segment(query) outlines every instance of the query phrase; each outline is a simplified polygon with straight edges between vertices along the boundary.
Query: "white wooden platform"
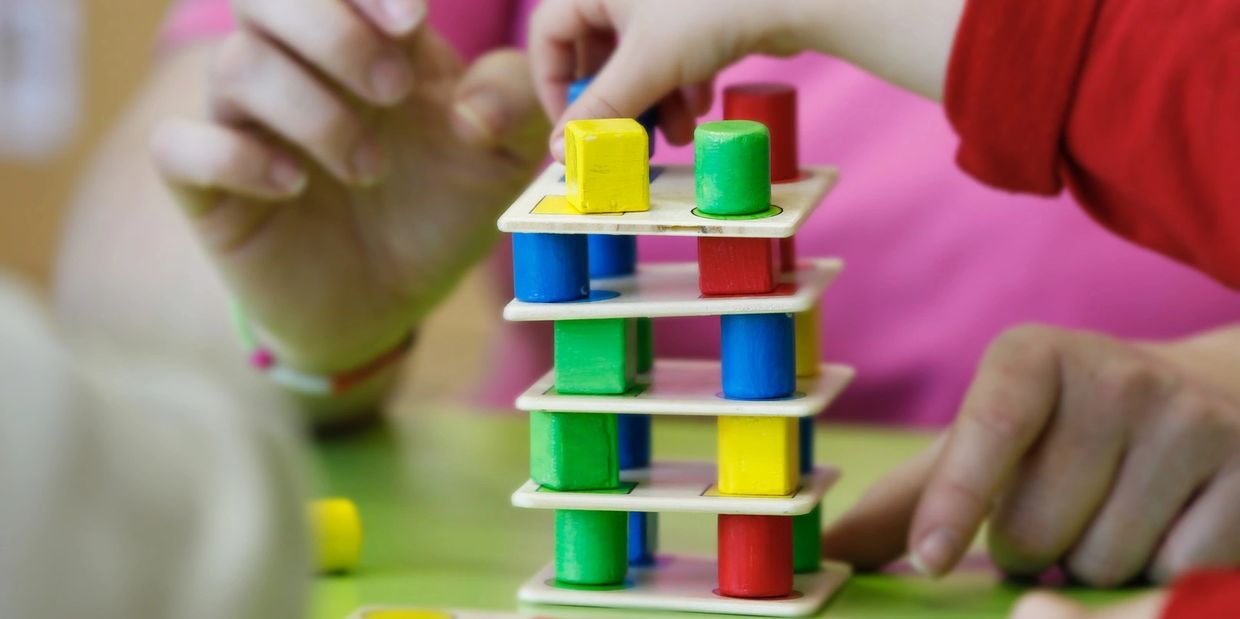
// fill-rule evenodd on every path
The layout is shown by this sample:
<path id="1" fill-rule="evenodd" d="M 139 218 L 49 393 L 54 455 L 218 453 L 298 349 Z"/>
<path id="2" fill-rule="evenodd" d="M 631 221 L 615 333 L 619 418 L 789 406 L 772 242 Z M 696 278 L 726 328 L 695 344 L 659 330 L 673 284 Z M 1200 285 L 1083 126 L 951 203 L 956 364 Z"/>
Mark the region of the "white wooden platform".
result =
<path id="1" fill-rule="evenodd" d="M 839 174 L 833 167 L 803 167 L 801 181 L 772 185 L 772 203 L 780 209 L 779 214 L 759 219 L 715 219 L 694 214 L 695 203 L 693 167 L 684 165 L 652 166 L 659 170 L 650 187 L 651 208 L 647 211 L 616 214 L 579 214 L 565 202 L 564 166 L 553 163 L 527 188 L 498 220 L 499 230 L 506 232 L 586 233 L 642 235 L 759 237 L 784 238 L 794 234 L 834 185 Z"/>
<path id="2" fill-rule="evenodd" d="M 518 507 L 542 509 L 576 509 L 606 511 L 668 512 L 795 516 L 810 512 L 839 478 L 839 470 L 829 467 L 818 467 L 811 473 L 802 477 L 801 485 L 795 494 L 788 496 L 759 497 L 722 495 L 717 492 L 715 464 L 707 462 L 656 462 L 651 468 L 620 472 L 622 489 L 618 490 L 565 492 L 545 490 L 532 481 L 528 481 L 512 494 L 512 504 Z"/>
<path id="3" fill-rule="evenodd" d="M 820 609 L 851 575 L 851 567 L 843 563 L 826 561 L 819 572 L 794 575 L 794 594 L 785 598 L 765 599 L 741 599 L 724 597 L 713 592 L 717 586 L 716 562 L 712 559 L 671 555 L 659 557 L 656 565 L 648 568 L 630 568 L 625 587 L 607 590 L 595 588 L 567 588 L 554 585 L 554 564 L 549 565 L 526 582 L 519 591 L 518 599 L 525 603 L 733 614 L 790 617 L 810 615 Z"/>
<path id="4" fill-rule="evenodd" d="M 799 260 L 797 271 L 782 276 L 781 284 L 774 292 L 764 295 L 704 296 L 699 292 L 697 263 L 676 263 L 640 264 L 635 275 L 617 278 L 595 279 L 591 281 L 592 292 L 611 291 L 619 295 L 599 300 L 547 303 L 535 303 L 513 300 L 504 308 L 503 317 L 511 321 L 539 321 L 641 317 L 709 316 L 731 314 L 794 313 L 810 310 L 843 269 L 843 261 L 831 258 Z"/>
<path id="5" fill-rule="evenodd" d="M 797 393 L 790 397 L 766 400 L 729 400 L 722 396 L 720 362 L 707 360 L 656 360 L 650 373 L 638 377 L 637 385 L 627 393 L 616 395 L 573 395 L 556 393 L 554 370 L 548 372 L 516 399 L 518 410 L 590 413 L 618 413 L 695 416 L 758 416 L 803 417 L 814 415 L 826 409 L 854 378 L 855 370 L 847 365 L 821 363 L 818 376 L 797 379 Z"/>
<path id="6" fill-rule="evenodd" d="M 383 605 L 361 607 L 345 619 L 516 619 L 527 618 L 525 614 L 494 611 L 441 609 L 423 607 Z"/>

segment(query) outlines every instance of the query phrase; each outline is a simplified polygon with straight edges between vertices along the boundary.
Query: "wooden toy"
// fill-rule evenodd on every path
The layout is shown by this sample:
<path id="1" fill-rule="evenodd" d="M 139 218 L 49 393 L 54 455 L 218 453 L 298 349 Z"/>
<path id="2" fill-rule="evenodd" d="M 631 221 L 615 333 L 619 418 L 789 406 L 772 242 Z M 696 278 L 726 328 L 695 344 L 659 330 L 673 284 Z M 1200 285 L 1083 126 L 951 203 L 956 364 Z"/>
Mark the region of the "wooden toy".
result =
<path id="1" fill-rule="evenodd" d="M 787 596 L 793 592 L 793 545 L 792 518 L 783 516 L 765 516 L 721 514 L 717 517 L 719 590 L 721 595 L 743 598 L 766 598 Z"/>
<path id="2" fill-rule="evenodd" d="M 627 569 L 627 516 L 621 512 L 569 510 L 557 510 L 556 515 L 556 579 L 561 582 L 579 585 L 618 585 L 623 582 Z"/>
<path id="3" fill-rule="evenodd" d="M 635 384 L 637 358 L 637 322 L 629 317 L 589 320 L 556 320 L 554 327 L 555 387 L 558 392 L 568 394 L 622 394 Z"/>
<path id="4" fill-rule="evenodd" d="M 773 313 L 767 314 L 721 315 L 721 352 L 722 386 L 724 397 L 731 399 L 765 399 L 793 396 L 796 386 L 794 325 L 791 314 Z"/>
<path id="5" fill-rule="evenodd" d="M 795 313 L 794 319 L 796 376 L 801 377 L 813 376 L 818 370 L 820 356 L 819 345 L 819 334 L 820 314 L 817 306 L 808 310 Z"/>
<path id="6" fill-rule="evenodd" d="M 636 267 L 636 237 L 629 235 L 614 235 L 594 234 L 588 236 L 588 253 L 589 277 L 593 279 L 602 278 L 620 277 L 634 274 Z"/>
<path id="7" fill-rule="evenodd" d="M 793 567 L 795 573 L 811 573 L 820 569 L 821 559 L 821 538 L 822 526 L 821 505 L 817 505 L 809 513 L 792 517 L 793 535 Z"/>
<path id="8" fill-rule="evenodd" d="M 705 123 L 696 129 L 694 135 L 696 175 L 695 192 L 698 213 L 709 216 L 747 216 L 765 213 L 771 206 L 770 157 L 769 132 L 764 125 L 753 121 L 736 120 Z"/>
<path id="9" fill-rule="evenodd" d="M 761 238 L 728 238 L 700 237 L 698 243 L 699 289 L 703 295 L 765 294 L 774 291 L 780 280 L 780 267 L 778 255 L 778 240 Z"/>
<path id="10" fill-rule="evenodd" d="M 642 512 L 628 512 L 628 565 L 633 566 L 648 566 L 654 563 L 657 543 L 658 513 Z"/>
<path id="11" fill-rule="evenodd" d="M 771 182 L 779 183 L 797 179 L 799 175 L 797 144 L 796 91 L 791 86 L 780 84 L 746 84 L 731 86 L 724 90 L 723 114 L 725 119 L 758 121 L 768 128 L 770 143 L 770 170 Z"/>
<path id="12" fill-rule="evenodd" d="M 620 488 L 615 490 L 558 492 L 546 490 L 530 479 L 513 493 L 512 502 L 514 506 L 539 509 L 572 509 L 587 510 L 701 513 L 714 514 L 723 513 L 791 516 L 809 513 L 838 479 L 839 472 L 829 467 L 820 467 L 801 477 L 796 493 L 786 496 L 738 496 L 719 493 L 716 482 L 716 468 L 713 463 L 697 462 L 656 461 L 647 469 L 620 471 Z"/>
<path id="13" fill-rule="evenodd" d="M 569 301 L 587 298 L 589 291 L 586 238 L 582 235 L 529 233 L 513 235 L 512 241 L 515 296 L 520 300 L 539 303 Z"/>
<path id="14" fill-rule="evenodd" d="M 565 126 L 566 198 L 572 207 L 582 213 L 619 213 L 649 210 L 649 139 L 645 129 L 633 119 L 572 120 Z"/>
<path id="15" fill-rule="evenodd" d="M 619 234 L 640 235 L 758 237 L 779 238 L 792 236 L 836 182 L 838 174 L 834 168 L 806 166 L 799 181 L 771 186 L 770 202 L 777 208 L 761 216 L 731 219 L 705 216 L 696 212 L 694 171 L 692 167 L 677 165 L 658 166 L 650 171 L 654 179 L 649 183 L 650 209 L 644 212 L 582 215 L 570 206 L 566 199 L 565 168 L 553 163 L 520 195 L 498 221 L 500 231 L 512 233 L 527 232 Z"/>
<path id="16" fill-rule="evenodd" d="M 617 447 L 617 416 L 613 414 L 587 414 L 564 412 L 532 411 L 530 415 L 530 477 L 539 484 L 553 490 L 587 490 L 610 489 L 619 487 Z"/>
<path id="17" fill-rule="evenodd" d="M 648 109 L 636 118 L 637 122 L 645 129 L 649 137 L 649 156 L 653 157 L 655 150 L 655 130 L 659 122 L 658 107 L 653 107 Z M 592 81 L 594 76 L 587 76 L 578 79 L 571 83 L 566 91 L 566 102 L 570 105 L 576 101 Z"/>
<path id="18" fill-rule="evenodd" d="M 351 500 L 344 498 L 328 498 L 312 501 L 308 507 L 310 523 L 315 542 L 316 568 L 321 573 L 330 573 L 351 571 L 356 568 L 360 557 L 362 542 L 362 526 L 360 516 L 356 506 Z"/>
<path id="19" fill-rule="evenodd" d="M 635 387 L 625 394 L 611 396 L 560 394 L 555 388 L 555 373 L 549 372 L 516 399 L 517 408 L 524 411 L 547 410 L 583 413 L 621 413 L 651 415 L 677 415 L 722 416 L 728 415 L 805 417 L 815 415 L 831 403 L 851 381 L 855 374 L 851 367 L 835 364 L 823 364 L 818 375 L 798 380 L 796 390 L 791 397 L 771 400 L 734 400 L 721 397 L 720 362 L 701 360 L 657 360 L 649 375 L 638 378 Z"/>
<path id="20" fill-rule="evenodd" d="M 718 488 L 722 494 L 757 496 L 784 496 L 794 493 L 800 480 L 799 463 L 798 419 L 788 417 L 756 417 L 728 416 L 718 418 Z"/>
<path id="21" fill-rule="evenodd" d="M 514 321 L 539 321 L 596 318 L 693 316 L 713 316 L 730 314 L 777 313 L 796 313 L 812 308 L 827 286 L 833 281 L 843 267 L 838 260 L 813 260 L 804 262 L 796 272 L 781 276 L 780 285 L 771 294 L 732 296 L 703 297 L 698 288 L 698 271 L 695 263 L 676 263 L 640 265 L 635 276 L 617 279 L 595 280 L 591 283 L 595 299 L 587 303 L 533 303 L 514 299 L 504 308 L 504 318 Z"/>
<path id="22" fill-rule="evenodd" d="M 795 157 L 795 96 L 776 86 L 731 90 L 730 115 L 768 118 L 779 133 L 778 161 L 771 160 L 771 132 L 758 121 L 734 119 L 700 126 L 696 133 L 695 166 L 654 166 L 634 146 L 634 120 L 606 120 L 574 126 L 565 140 L 569 166 L 550 165 L 498 219 L 501 231 L 525 234 L 598 235 L 587 240 L 590 281 L 586 295 L 560 302 L 517 298 L 504 307 L 505 319 L 555 321 L 557 365 L 517 399 L 517 407 L 531 412 L 532 477 L 511 495 L 514 506 L 557 510 L 556 560 L 524 584 L 517 595 L 522 602 L 779 616 L 807 615 L 818 609 L 851 573 L 846 565 L 820 561 L 817 548 L 821 499 L 838 478 L 838 470 L 813 465 L 812 418 L 826 408 L 854 377 L 851 367 L 818 362 L 815 338 L 819 300 L 842 266 L 835 259 L 797 259 L 794 234 L 837 180 L 834 168 L 798 167 Z M 650 456 L 651 415 L 716 415 L 719 426 L 718 463 L 664 462 Z M 654 360 L 651 317 L 720 316 L 721 360 Z M 715 560 L 656 553 L 658 512 L 715 514 L 720 543 Z M 631 234 L 698 237 L 698 264 L 635 265 Z M 597 452 L 600 431 L 583 440 L 552 434 L 546 424 L 560 417 L 573 424 L 591 416 L 615 420 L 616 483 Z M 540 445 L 538 436 L 573 442 L 582 454 Z M 642 189 L 648 197 L 649 210 L 628 210 Z M 784 183 L 770 183 L 773 169 Z"/>

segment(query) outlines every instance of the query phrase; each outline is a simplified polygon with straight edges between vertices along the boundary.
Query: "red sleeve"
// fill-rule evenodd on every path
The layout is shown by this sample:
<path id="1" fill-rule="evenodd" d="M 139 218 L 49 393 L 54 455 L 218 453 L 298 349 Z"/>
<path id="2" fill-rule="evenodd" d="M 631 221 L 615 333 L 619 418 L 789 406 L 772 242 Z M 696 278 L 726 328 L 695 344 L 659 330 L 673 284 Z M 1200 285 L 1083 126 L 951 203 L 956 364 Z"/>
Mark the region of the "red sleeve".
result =
<path id="1" fill-rule="evenodd" d="M 945 92 L 945 109 L 961 138 L 957 161 L 964 170 L 986 184 L 1012 191 L 1053 194 L 1066 187 L 1097 220 L 1122 236 L 1191 265 L 1234 288 L 1240 288 L 1240 1 L 1226 0 L 969 0 L 964 11 L 949 66 Z"/>
<path id="2" fill-rule="evenodd" d="M 1194 572 L 1178 580 L 1173 587 L 1162 615 L 1162 619 L 1233 619 L 1240 616 L 1240 571 L 1219 569 Z"/>

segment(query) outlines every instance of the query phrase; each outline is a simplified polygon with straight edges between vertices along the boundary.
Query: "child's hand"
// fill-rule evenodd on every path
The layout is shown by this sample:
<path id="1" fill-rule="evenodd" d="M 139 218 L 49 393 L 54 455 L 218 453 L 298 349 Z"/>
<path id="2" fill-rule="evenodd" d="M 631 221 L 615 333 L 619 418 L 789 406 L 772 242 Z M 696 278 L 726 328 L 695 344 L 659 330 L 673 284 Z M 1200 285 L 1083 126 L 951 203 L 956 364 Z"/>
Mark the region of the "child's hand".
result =
<path id="1" fill-rule="evenodd" d="M 1020 327 L 1000 336 L 986 353 L 953 427 L 928 451 L 891 474 L 824 534 L 824 552 L 870 568 L 880 565 L 910 549 L 914 565 L 933 575 L 944 574 L 959 560 L 984 519 L 990 515 L 989 548 L 996 565 L 1013 574 L 1034 574 L 1060 563 L 1075 577 L 1094 586 L 1116 586 L 1144 573 L 1162 582 L 1193 566 L 1240 564 L 1240 406 L 1229 384 L 1193 367 L 1185 345 L 1136 346 L 1095 334 L 1042 327 Z"/>
<path id="2" fill-rule="evenodd" d="M 1120 603 L 1096 609 L 1091 609 L 1054 594 L 1043 592 L 1035 592 L 1024 595 L 1013 609 L 1010 619 L 1156 619 L 1162 615 L 1166 601 L 1166 593 L 1159 591 L 1140 595 Z"/>
<path id="3" fill-rule="evenodd" d="M 495 238 L 494 219 L 528 180 L 543 155 L 547 126 L 537 105 L 524 56 L 512 51 L 493 52 L 467 67 L 444 40 L 424 26 L 424 0 L 234 0 L 239 29 L 220 44 L 208 82 L 210 119 L 165 121 L 151 140 L 155 163 L 182 202 L 213 259 L 233 291 L 285 361 L 307 370 L 327 372 L 353 367 L 394 346 Z"/>
<path id="4" fill-rule="evenodd" d="M 538 96 L 550 116 L 558 120 L 551 138 L 551 151 L 557 160 L 563 161 L 563 126 L 569 121 L 583 118 L 634 117 L 657 103 L 664 136 L 675 145 L 691 141 L 695 118 L 711 107 L 711 82 L 719 71 L 750 54 L 787 56 L 810 50 L 840 57 L 894 83 L 936 99 L 940 97 L 947 61 L 964 0 L 924 0 L 914 3 L 885 0 L 562 0 L 544 0 L 531 19 L 529 49 Z M 595 74 L 594 80 L 573 105 L 565 110 L 566 89 L 578 76 Z"/>

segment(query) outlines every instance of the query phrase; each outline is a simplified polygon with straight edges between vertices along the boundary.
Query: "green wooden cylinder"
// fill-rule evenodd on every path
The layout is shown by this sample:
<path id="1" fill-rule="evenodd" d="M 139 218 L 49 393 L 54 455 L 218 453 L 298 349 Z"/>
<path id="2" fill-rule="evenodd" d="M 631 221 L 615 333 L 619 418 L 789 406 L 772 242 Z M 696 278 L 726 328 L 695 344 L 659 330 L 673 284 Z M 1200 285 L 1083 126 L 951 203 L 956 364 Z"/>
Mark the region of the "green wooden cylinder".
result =
<path id="1" fill-rule="evenodd" d="M 822 526 L 821 503 L 809 513 L 793 517 L 793 560 L 795 573 L 809 573 L 816 572 L 820 569 L 821 559 L 821 532 Z"/>
<path id="2" fill-rule="evenodd" d="M 612 511 L 556 510 L 555 568 L 557 581 L 579 585 L 611 585 L 623 583 L 627 568 L 627 541 L 628 521 L 627 512 Z"/>
<path id="3" fill-rule="evenodd" d="M 757 214 L 769 210 L 771 198 L 770 163 L 770 136 L 765 124 L 747 120 L 728 120 L 701 124 L 695 131 L 695 180 L 697 209 L 703 214 L 728 216 Z"/>

